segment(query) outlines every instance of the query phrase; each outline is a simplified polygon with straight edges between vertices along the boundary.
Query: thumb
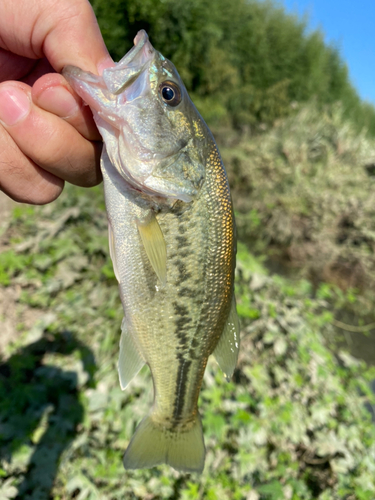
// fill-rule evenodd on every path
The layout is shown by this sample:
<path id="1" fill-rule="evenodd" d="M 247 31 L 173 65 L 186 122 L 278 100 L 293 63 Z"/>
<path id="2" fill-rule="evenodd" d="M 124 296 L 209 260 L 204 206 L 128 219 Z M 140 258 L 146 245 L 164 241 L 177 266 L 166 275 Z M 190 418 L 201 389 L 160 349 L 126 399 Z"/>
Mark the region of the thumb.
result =
<path id="1" fill-rule="evenodd" d="M 45 55 L 55 70 L 60 73 L 64 66 L 72 64 L 81 68 L 97 73 L 99 69 L 114 65 L 105 45 L 94 13 L 91 6 L 87 0 L 64 0 L 64 3 L 60 0 L 54 4 L 58 5 L 62 12 L 51 11 L 46 13 L 46 22 L 40 21 L 42 37 L 45 32 L 43 46 Z"/>
<path id="2" fill-rule="evenodd" d="M 87 0 L 19 0 L 12 2 L 5 2 L 0 21 L 0 46 L 9 51 L 19 55 L 34 59 L 46 57 L 56 72 L 60 72 L 65 65 L 71 64 L 96 73 L 102 68 L 107 67 L 113 64 L 103 41 L 96 18 L 91 6 Z"/>

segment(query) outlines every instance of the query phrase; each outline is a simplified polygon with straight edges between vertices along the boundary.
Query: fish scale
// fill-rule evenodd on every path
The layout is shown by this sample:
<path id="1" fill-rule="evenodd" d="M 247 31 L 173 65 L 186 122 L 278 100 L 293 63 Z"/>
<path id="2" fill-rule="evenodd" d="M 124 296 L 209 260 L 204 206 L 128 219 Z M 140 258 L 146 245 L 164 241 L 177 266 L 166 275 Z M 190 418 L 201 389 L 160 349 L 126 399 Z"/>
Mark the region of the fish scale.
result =
<path id="1" fill-rule="evenodd" d="M 143 31 L 135 38 L 135 46 L 115 67 L 105 70 L 103 77 L 97 77 L 76 68 L 67 67 L 63 72 L 73 87 L 90 106 L 105 143 L 101 161 L 109 226 L 110 251 L 119 285 L 124 314 L 120 344 L 119 375 L 123 390 L 144 364 L 150 367 L 154 388 L 154 401 L 150 413 L 139 425 L 125 453 L 124 466 L 130 469 L 148 467 L 166 463 L 180 471 L 201 472 L 204 466 L 205 448 L 197 404 L 208 356 L 213 353 L 228 379 L 234 371 L 239 346 L 238 325 L 234 297 L 234 276 L 236 247 L 233 209 L 226 173 L 213 137 L 191 101 L 173 65 L 152 47 Z M 180 96 L 181 100 L 170 104 L 163 99 L 162 88 L 167 88 L 166 96 Z M 99 88 L 104 86 L 103 80 L 108 86 L 101 99 Z M 129 82 L 123 79 L 128 74 Z"/>

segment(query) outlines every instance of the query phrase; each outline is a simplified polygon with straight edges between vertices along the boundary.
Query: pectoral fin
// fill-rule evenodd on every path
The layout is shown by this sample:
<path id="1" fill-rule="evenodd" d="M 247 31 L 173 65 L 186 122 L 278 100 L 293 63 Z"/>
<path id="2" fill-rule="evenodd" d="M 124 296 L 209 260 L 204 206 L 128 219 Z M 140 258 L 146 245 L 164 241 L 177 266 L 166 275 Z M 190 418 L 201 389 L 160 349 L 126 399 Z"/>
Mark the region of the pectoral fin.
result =
<path id="1" fill-rule="evenodd" d="M 108 227 L 109 247 L 110 256 L 113 264 L 114 273 L 117 280 L 119 283 L 119 275 L 117 266 L 115 248 L 114 237 L 112 229 L 110 223 L 109 223 Z"/>
<path id="2" fill-rule="evenodd" d="M 158 222 L 154 213 L 152 212 L 150 217 L 146 223 L 137 222 L 139 233 L 147 255 L 153 268 L 161 283 L 165 286 L 167 277 L 167 257 L 165 240 Z"/>
<path id="3" fill-rule="evenodd" d="M 227 380 L 229 381 L 233 373 L 237 363 L 240 339 L 239 334 L 239 322 L 236 310 L 235 298 L 233 297 L 231 308 L 226 326 L 213 353 L 217 361 Z"/>
<path id="4" fill-rule="evenodd" d="M 145 362 L 128 329 L 124 318 L 122 322 L 122 330 L 120 342 L 120 351 L 118 365 L 119 378 L 121 389 L 124 390 L 133 378 L 140 370 L 144 366 Z"/>

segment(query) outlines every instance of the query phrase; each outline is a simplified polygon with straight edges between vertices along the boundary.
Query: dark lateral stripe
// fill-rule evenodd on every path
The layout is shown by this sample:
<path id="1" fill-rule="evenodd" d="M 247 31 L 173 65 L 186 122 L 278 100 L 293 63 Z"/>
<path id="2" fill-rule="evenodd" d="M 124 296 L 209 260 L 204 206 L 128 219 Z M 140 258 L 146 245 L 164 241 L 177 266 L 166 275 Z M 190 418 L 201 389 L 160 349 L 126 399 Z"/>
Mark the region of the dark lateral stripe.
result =
<path id="1" fill-rule="evenodd" d="M 192 361 L 185 359 L 182 355 L 179 358 L 179 365 L 177 379 L 175 397 L 174 407 L 173 412 L 173 420 L 178 423 L 183 413 L 188 378 L 188 374 Z"/>
<path id="2" fill-rule="evenodd" d="M 187 353 L 186 351 L 191 320 L 188 309 L 182 301 L 174 301 L 173 306 L 176 314 L 175 327 L 176 325 L 175 336 L 179 339 L 180 351 L 177 355 L 178 365 L 172 420 L 176 426 L 180 422 L 183 414 L 186 401 L 186 394 L 189 381 L 189 374 L 192 362 L 195 356 L 191 349 Z M 179 290 L 178 295 L 181 298 L 188 297 L 193 298 L 195 294 L 193 290 L 188 286 L 187 282 L 191 277 L 191 273 L 187 273 L 185 261 L 191 252 L 189 239 L 186 234 L 186 227 L 183 219 L 179 219 L 178 230 L 179 234 L 175 236 L 177 244 L 177 251 L 176 260 L 172 263 L 176 266 L 178 274 L 178 286 Z"/>

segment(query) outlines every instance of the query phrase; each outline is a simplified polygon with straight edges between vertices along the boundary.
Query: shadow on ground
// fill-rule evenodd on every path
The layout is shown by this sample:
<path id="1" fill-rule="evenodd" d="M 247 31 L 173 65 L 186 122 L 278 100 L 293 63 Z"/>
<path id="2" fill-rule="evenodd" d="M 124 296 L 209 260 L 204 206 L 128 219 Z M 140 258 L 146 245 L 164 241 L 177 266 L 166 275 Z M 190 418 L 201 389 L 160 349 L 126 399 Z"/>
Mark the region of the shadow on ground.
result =
<path id="1" fill-rule="evenodd" d="M 50 498 L 50 492 L 55 478 L 59 460 L 62 453 L 70 444 L 77 432 L 77 426 L 83 420 L 84 412 L 79 399 L 77 372 L 44 363 L 47 352 L 65 356 L 75 355 L 81 360 L 88 384 L 92 383 L 95 369 L 95 361 L 92 352 L 69 332 L 44 337 L 24 347 L 0 366 L 0 462 L 9 464 L 11 475 L 19 478 L 18 494 L 17 498 L 24 500 L 46 500 Z"/>

